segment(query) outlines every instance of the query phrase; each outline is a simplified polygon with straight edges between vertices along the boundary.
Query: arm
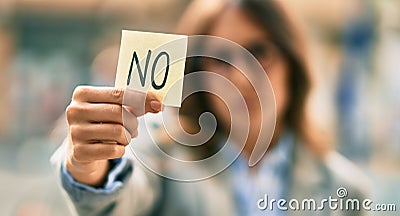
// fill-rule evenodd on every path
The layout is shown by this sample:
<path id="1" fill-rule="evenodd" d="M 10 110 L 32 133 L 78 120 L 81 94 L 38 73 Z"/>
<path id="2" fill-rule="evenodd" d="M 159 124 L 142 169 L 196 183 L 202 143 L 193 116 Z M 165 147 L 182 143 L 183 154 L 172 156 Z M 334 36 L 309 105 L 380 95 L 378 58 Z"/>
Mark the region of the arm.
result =
<path id="1" fill-rule="evenodd" d="M 74 215 L 145 215 L 155 204 L 160 195 L 160 181 L 159 177 L 145 170 L 138 164 L 134 165 L 137 161 L 134 162 L 129 156 L 124 156 L 123 158 L 114 160 L 106 181 L 104 185 L 96 188 L 76 181 L 66 169 L 62 162 L 65 157 L 65 152 L 66 142 L 53 154 L 50 160 L 57 176 L 60 180 L 59 184 L 63 187 L 66 196 L 71 210 Z"/>

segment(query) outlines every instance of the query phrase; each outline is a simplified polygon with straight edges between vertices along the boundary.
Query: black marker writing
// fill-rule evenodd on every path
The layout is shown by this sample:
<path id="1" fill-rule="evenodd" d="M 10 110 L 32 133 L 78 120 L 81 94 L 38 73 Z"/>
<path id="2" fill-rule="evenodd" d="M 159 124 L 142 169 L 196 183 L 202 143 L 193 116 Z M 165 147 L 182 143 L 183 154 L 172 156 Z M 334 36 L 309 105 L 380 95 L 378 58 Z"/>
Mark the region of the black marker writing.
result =
<path id="1" fill-rule="evenodd" d="M 151 77 L 151 79 L 152 87 L 157 90 L 161 89 L 165 86 L 169 70 L 169 66 L 170 60 L 169 54 L 167 52 L 163 51 L 158 54 L 155 59 L 152 66 Z M 127 81 L 127 85 L 129 85 L 131 80 L 131 76 L 134 63 L 135 62 L 142 87 L 144 87 L 147 74 L 147 71 L 150 59 L 152 52 L 151 50 L 148 50 L 144 69 L 143 73 L 142 71 L 136 51 L 133 53 L 129 71 Z M 166 57 L 166 65 L 164 78 L 161 84 L 160 85 L 156 84 L 154 75 L 155 73 L 156 67 L 159 60 L 163 55 Z"/>

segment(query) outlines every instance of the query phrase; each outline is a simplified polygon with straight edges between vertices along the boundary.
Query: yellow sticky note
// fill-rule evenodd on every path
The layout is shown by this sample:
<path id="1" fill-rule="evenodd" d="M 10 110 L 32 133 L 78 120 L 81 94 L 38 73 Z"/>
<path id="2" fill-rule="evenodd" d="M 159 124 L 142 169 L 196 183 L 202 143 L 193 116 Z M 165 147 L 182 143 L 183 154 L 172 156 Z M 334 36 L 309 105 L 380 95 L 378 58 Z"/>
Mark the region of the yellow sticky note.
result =
<path id="1" fill-rule="evenodd" d="M 142 92 L 153 92 L 163 104 L 167 106 L 181 107 L 183 80 L 187 46 L 187 35 L 181 35 L 157 33 L 122 30 L 122 35 L 115 85 L 117 87 L 127 87 L 130 89 Z"/>

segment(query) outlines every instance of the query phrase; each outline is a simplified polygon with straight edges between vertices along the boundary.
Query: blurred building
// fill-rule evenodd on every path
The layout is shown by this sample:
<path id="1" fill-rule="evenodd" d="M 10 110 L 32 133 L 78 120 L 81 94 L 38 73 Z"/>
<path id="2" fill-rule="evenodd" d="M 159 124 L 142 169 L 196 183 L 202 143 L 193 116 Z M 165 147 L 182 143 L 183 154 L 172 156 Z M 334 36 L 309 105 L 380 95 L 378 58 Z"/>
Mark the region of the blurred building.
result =
<path id="1" fill-rule="evenodd" d="M 40 0 L 36 1 L 18 0 L 0 0 L 0 7 L 0 133 L 0 215 L 69 215 L 65 201 L 57 187 L 48 159 L 56 146 L 60 144 L 61 140 L 49 140 L 48 137 L 58 118 L 63 115 L 65 108 L 69 102 L 74 87 L 81 84 L 104 83 L 101 79 L 102 73 L 114 74 L 116 69 L 106 64 L 109 58 L 117 59 L 119 44 L 121 29 L 129 29 L 165 32 L 171 32 L 187 2 L 180 0 L 165 1 L 161 0 L 135 1 L 126 0 L 110 1 L 87 0 L 73 1 L 62 1 Z"/>

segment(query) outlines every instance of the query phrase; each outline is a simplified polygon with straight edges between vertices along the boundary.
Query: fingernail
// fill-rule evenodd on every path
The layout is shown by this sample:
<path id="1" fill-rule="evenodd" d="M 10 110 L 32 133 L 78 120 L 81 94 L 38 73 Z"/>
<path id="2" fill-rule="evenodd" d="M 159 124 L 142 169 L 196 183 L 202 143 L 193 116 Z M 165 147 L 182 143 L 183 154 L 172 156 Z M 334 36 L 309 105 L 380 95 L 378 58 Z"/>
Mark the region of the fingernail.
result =
<path id="1" fill-rule="evenodd" d="M 129 131 L 125 128 L 125 134 L 128 142 L 129 144 L 132 138 L 132 136 Z"/>
<path id="2" fill-rule="evenodd" d="M 161 111 L 161 106 L 162 106 L 160 102 L 156 100 L 152 100 L 150 103 L 151 108 L 155 111 Z"/>
<path id="3" fill-rule="evenodd" d="M 138 135 L 138 130 L 136 129 L 132 134 L 132 138 L 136 138 Z"/>

